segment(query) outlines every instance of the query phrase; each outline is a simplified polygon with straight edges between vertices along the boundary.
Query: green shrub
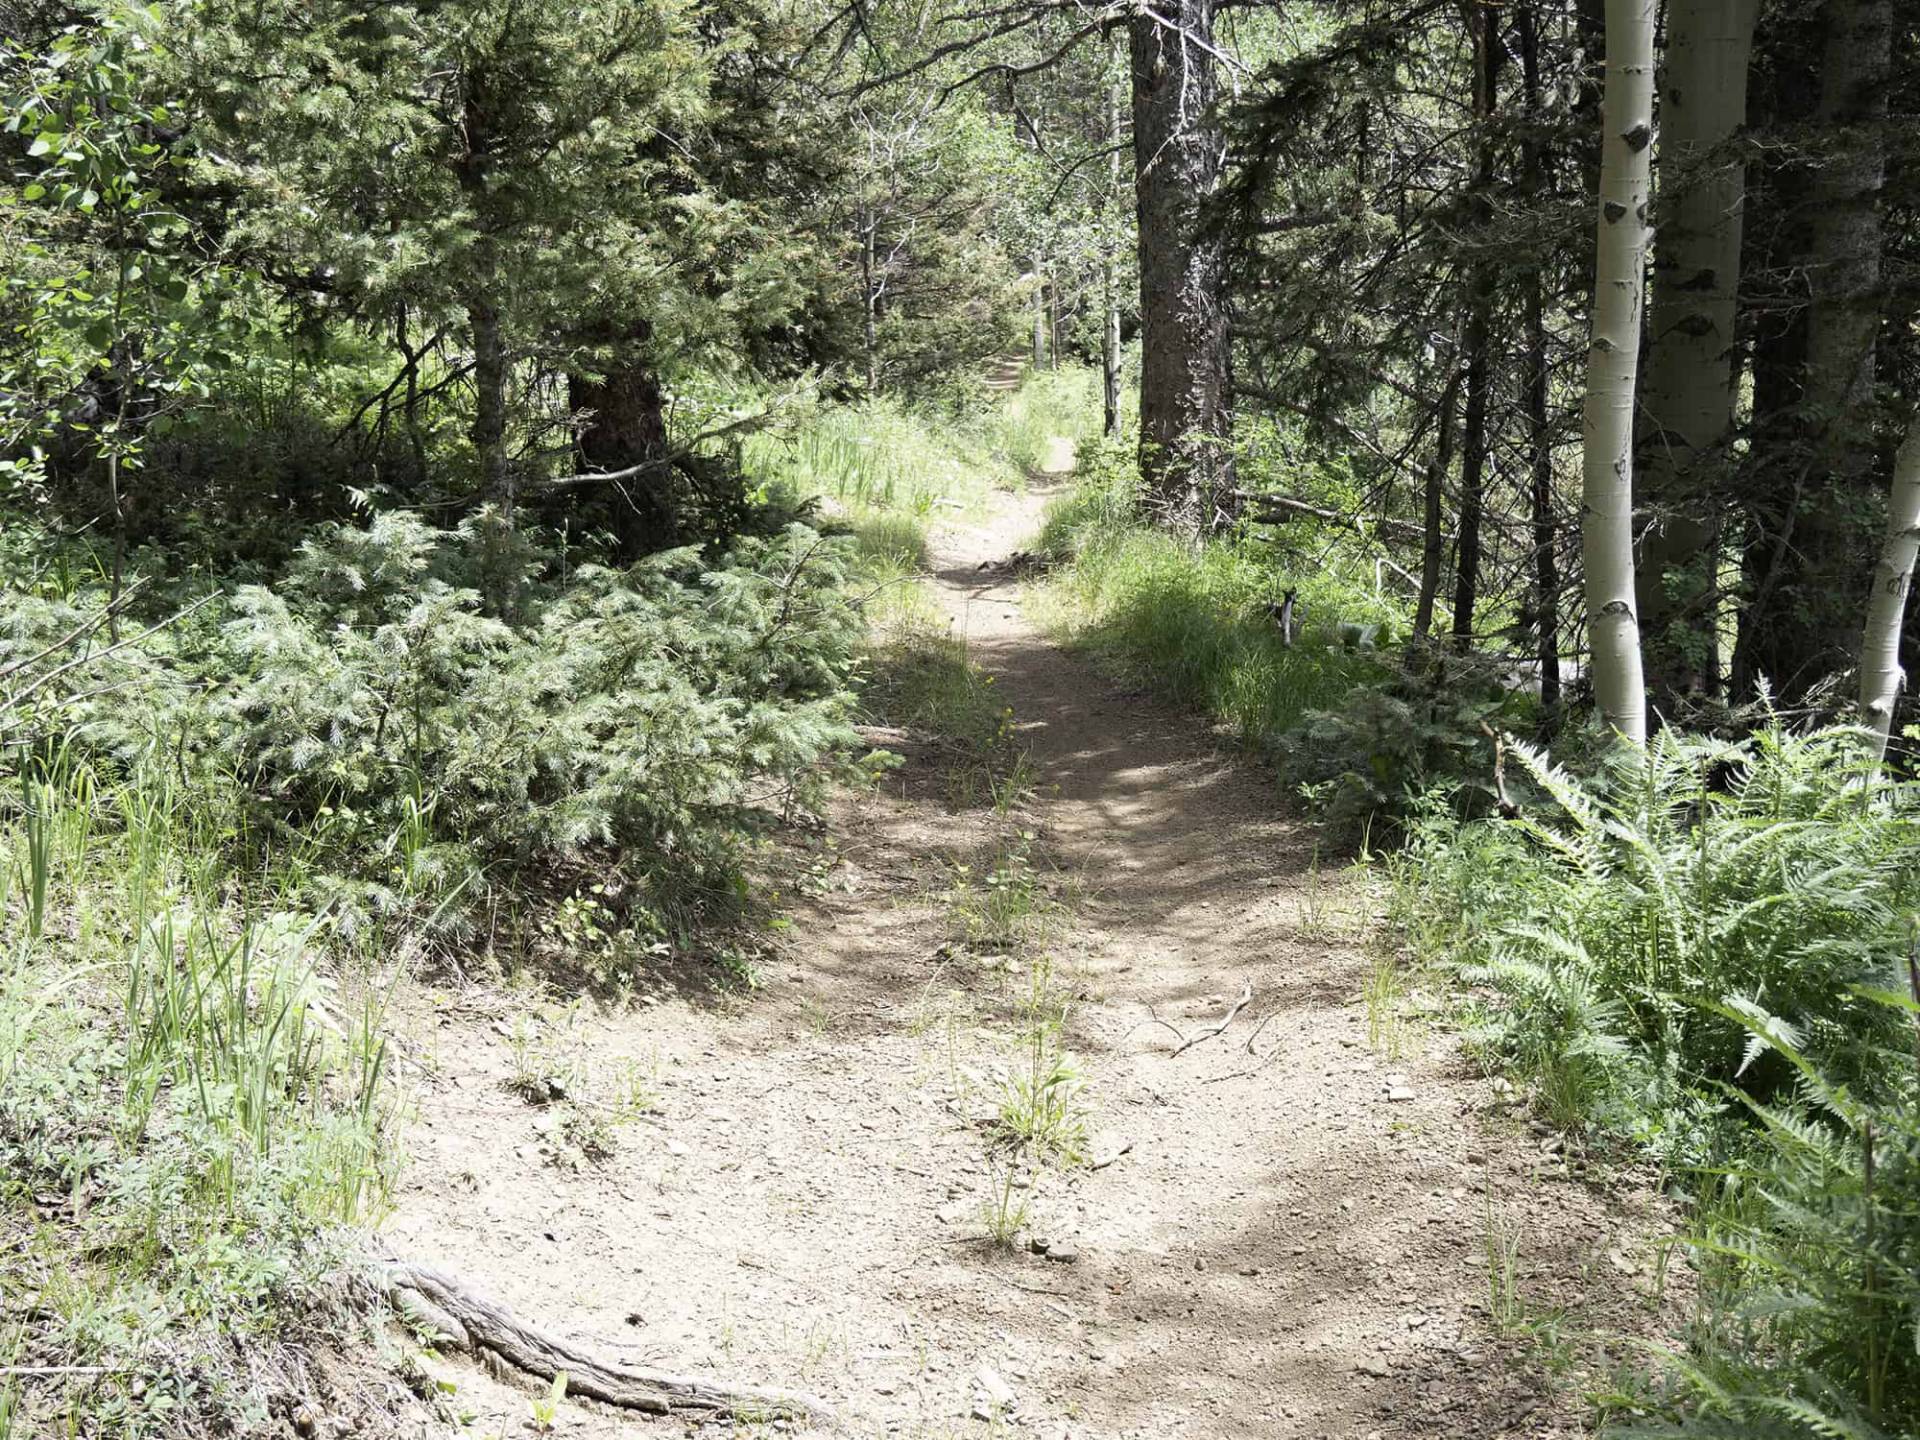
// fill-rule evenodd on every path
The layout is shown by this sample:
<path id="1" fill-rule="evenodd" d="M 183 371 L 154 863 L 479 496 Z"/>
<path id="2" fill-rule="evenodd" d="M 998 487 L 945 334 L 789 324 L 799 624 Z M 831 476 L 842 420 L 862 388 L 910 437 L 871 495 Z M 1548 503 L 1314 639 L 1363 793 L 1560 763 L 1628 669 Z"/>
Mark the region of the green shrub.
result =
<path id="1" fill-rule="evenodd" d="M 655 931 L 677 931 L 740 894 L 739 845 L 758 810 L 808 803 L 841 752 L 851 745 L 852 680 L 865 625 L 848 592 L 850 547 L 797 526 L 772 539 L 743 538 L 716 563 L 689 549 L 658 554 L 624 572 L 583 566 L 560 587 L 538 584 L 523 542 L 482 520 L 449 534 L 398 511 L 363 527 L 323 526 L 303 544 L 275 586 L 241 586 L 218 621 L 170 635 L 159 659 L 125 650 L 74 672 L 84 696 L 41 721 L 66 725 L 93 754 L 111 753 L 127 773 L 158 765 L 177 774 L 249 863 L 291 867 L 364 914 L 407 904 L 434 906 L 484 887 L 561 883 L 586 864 Z M 84 606 L 35 601 L 33 624 L 17 623 L 4 651 L 26 658 Z M 490 614 L 474 579 L 521 577 L 488 592 L 513 595 L 514 622 Z"/>
<path id="2" fill-rule="evenodd" d="M 1200 546 L 1142 523 L 1133 512 L 1131 460 L 1118 445 L 1092 445 L 1083 457 L 1081 487 L 1051 507 L 1040 544 L 1057 563 L 1047 594 L 1049 620 L 1066 639 L 1089 647 L 1171 698 L 1220 718 L 1245 741 L 1270 749 L 1310 711 L 1336 705 L 1357 686 L 1385 673 L 1380 650 L 1345 644 L 1337 622 L 1379 625 L 1384 635 L 1395 620 L 1392 605 L 1356 590 L 1338 567 L 1291 571 L 1286 553 L 1255 539 L 1227 539 Z M 1302 632 L 1293 646 L 1284 645 L 1272 612 L 1284 587 L 1297 589 Z"/>
<path id="3" fill-rule="evenodd" d="M 1420 804 L 1440 803 L 1460 815 L 1484 814 L 1497 801 L 1493 733 L 1527 726 L 1535 705 L 1530 697 L 1510 689 L 1488 663 L 1431 650 L 1353 687 L 1335 707 L 1310 711 L 1285 737 L 1283 774 L 1313 801 L 1316 813 L 1338 838 L 1394 839 Z"/>

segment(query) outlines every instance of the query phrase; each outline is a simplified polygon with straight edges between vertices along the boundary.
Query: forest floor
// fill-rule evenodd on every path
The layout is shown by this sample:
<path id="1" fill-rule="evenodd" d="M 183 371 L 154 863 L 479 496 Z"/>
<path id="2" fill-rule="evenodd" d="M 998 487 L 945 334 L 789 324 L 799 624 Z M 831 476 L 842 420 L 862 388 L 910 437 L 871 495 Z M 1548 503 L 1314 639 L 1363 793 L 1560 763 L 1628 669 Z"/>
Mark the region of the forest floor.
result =
<path id="1" fill-rule="evenodd" d="M 412 1006 L 410 1165 L 382 1241 L 396 1255 L 446 1266 L 535 1322 L 619 1360 L 787 1386 L 824 1396 L 854 1435 L 1108 1437 L 1486 1437 L 1584 1434 L 1583 1406 L 1564 1372 L 1585 1363 L 1582 1334 L 1657 1333 L 1658 1204 L 1628 1177 L 1597 1185 L 1467 1062 L 1446 1030 L 1364 1001 L 1381 954 L 1367 883 L 1320 856 L 1311 826 L 1287 817 L 1273 784 L 1190 715 L 1169 709 L 1051 644 L 1022 608 L 1021 578 L 1003 562 L 1032 540 L 1056 473 L 937 537 L 937 600 L 999 688 L 1035 766 L 1033 796 L 1013 813 L 955 807 L 938 742 L 908 735 L 892 745 L 907 761 L 875 790 L 838 799 L 826 829 L 793 856 L 792 929 L 751 995 L 671 987 L 611 1006 L 473 985 Z M 1089 1163 L 1051 1168 L 1008 1191 L 992 1157 L 996 1078 L 1023 1066 L 1036 979 L 1058 997 L 1084 1089 Z M 957 939 L 955 894 L 975 894 L 1011 836 L 1026 859 L 1033 938 L 1017 959 Z M 575 1085 L 649 1111 L 587 1159 L 558 1116 L 514 1090 L 532 1055 Z M 528 1395 L 458 1358 L 427 1362 L 472 1435 L 519 1435 L 539 1428 Z M 558 1435 L 651 1436 L 697 1428 L 566 1401 L 552 1421 Z M 993 1242 L 1004 1200 L 1028 1208 L 1019 1249 Z M 1225 1032 L 1175 1051 L 1249 994 Z"/>

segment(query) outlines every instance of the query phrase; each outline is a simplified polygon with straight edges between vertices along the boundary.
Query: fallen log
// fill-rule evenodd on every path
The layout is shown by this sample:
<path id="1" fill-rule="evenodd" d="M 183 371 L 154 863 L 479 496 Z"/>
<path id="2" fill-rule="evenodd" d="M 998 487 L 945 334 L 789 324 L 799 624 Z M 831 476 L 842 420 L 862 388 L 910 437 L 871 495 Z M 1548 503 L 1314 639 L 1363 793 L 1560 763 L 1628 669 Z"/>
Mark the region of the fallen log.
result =
<path id="1" fill-rule="evenodd" d="M 1259 523 L 1282 523 L 1295 514 L 1311 517 L 1362 533 L 1369 529 L 1385 534 L 1397 534 L 1409 539 L 1425 539 L 1424 527 L 1417 523 L 1389 517 L 1350 514 L 1320 506 L 1276 492 L 1235 491 L 1235 497 L 1257 507 L 1271 507 L 1270 511 L 1251 513 L 1249 517 Z"/>
<path id="2" fill-rule="evenodd" d="M 685 1376 L 604 1361 L 568 1341 L 519 1319 L 509 1309 L 434 1266 L 405 1262 L 385 1262 L 374 1271 L 377 1282 L 397 1312 L 437 1337 L 437 1343 L 473 1355 L 487 1354 L 528 1375 L 550 1381 L 564 1372 L 568 1392 L 620 1408 L 658 1415 L 697 1412 L 725 1414 L 743 1419 L 795 1418 L 838 1429 L 837 1417 L 825 1402 L 808 1394 L 705 1377 Z"/>

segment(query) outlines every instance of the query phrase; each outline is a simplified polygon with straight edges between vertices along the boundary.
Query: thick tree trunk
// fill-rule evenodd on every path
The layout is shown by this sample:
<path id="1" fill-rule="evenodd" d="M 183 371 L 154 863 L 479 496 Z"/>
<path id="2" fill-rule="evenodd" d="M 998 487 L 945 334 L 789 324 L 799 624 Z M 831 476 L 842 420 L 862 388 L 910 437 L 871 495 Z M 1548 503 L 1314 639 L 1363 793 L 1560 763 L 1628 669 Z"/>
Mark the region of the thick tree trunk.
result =
<path id="1" fill-rule="evenodd" d="M 1230 335 L 1224 290 L 1225 241 L 1201 230 L 1201 208 L 1217 187 L 1224 153 L 1210 115 L 1217 89 L 1213 45 L 1213 0 L 1179 0 L 1129 18 L 1142 329 L 1140 468 L 1148 500 L 1170 523 L 1208 529 L 1229 513 L 1233 478 Z"/>
<path id="2" fill-rule="evenodd" d="M 475 406 L 470 435 L 481 471 L 481 495 L 501 505 L 511 520 L 516 500 L 506 445 L 506 425 L 508 366 L 500 315 L 488 288 L 477 288 L 467 301 L 474 364 Z"/>
<path id="3" fill-rule="evenodd" d="M 1471 646 L 1480 567 L 1480 542 L 1488 445 L 1488 413 L 1491 382 L 1490 329 L 1496 282 L 1494 267 L 1483 259 L 1469 266 L 1468 316 L 1465 331 L 1465 411 L 1463 419 L 1462 466 L 1452 624 L 1453 643 L 1463 652 Z M 1495 153 L 1490 128 L 1496 108 L 1500 45 L 1497 5 L 1486 0 L 1469 0 L 1466 16 L 1474 59 L 1472 106 L 1476 155 L 1468 209 L 1477 245 L 1487 243 Z"/>
<path id="4" fill-rule="evenodd" d="M 1554 503 L 1552 435 L 1549 406 L 1550 383 L 1546 316 L 1546 273 L 1538 266 L 1528 278 L 1525 306 L 1525 376 L 1523 396 L 1528 432 L 1529 498 L 1533 551 L 1533 616 L 1542 703 L 1551 724 L 1561 698 L 1558 645 L 1558 613 L 1559 581 Z M 1538 26 L 1535 0 L 1523 6 L 1518 18 L 1523 90 L 1527 116 L 1537 123 L 1543 119 Z M 1525 146 L 1523 188 L 1528 195 L 1540 196 L 1545 182 L 1544 144 L 1540 139 L 1530 139 Z"/>
<path id="5" fill-rule="evenodd" d="M 1920 545 L 1920 420 L 1915 419 L 1896 462 L 1885 537 L 1869 600 L 1860 656 L 1859 710 L 1861 722 L 1874 732 L 1876 759 L 1885 753 L 1903 679 L 1900 652 L 1907 598 Z"/>
<path id="6" fill-rule="evenodd" d="M 1649 678 L 1658 703 L 1720 690 L 1716 622 L 1721 498 L 1736 398 L 1735 326 L 1746 168 L 1727 148 L 1743 124 L 1757 0 L 1672 0 L 1669 7 L 1660 146 L 1661 195 L 1649 318 L 1650 336 L 1640 408 L 1635 472 L 1644 521 L 1636 589 Z"/>
<path id="7" fill-rule="evenodd" d="M 568 376 L 568 404 L 577 418 L 576 445 L 578 465 L 583 473 L 623 472 L 644 465 L 642 473 L 610 483 L 587 503 L 591 518 L 606 525 L 614 538 L 617 559 L 626 563 L 680 542 L 681 534 L 665 422 L 665 393 L 658 375 L 643 357 L 652 331 L 643 323 L 630 334 L 599 374 L 573 373 Z"/>
<path id="8" fill-rule="evenodd" d="M 1653 60 L 1656 0 L 1606 0 L 1606 88 L 1603 102 L 1600 198 L 1596 238 L 1596 275 L 1584 421 L 1582 550 L 1594 693 L 1602 716 L 1618 734 L 1637 745 L 1646 739 L 1646 705 L 1635 603 L 1632 515 L 1633 477 L 1633 416 L 1643 313 L 1654 90 Z"/>
<path id="9" fill-rule="evenodd" d="M 1736 659 L 1737 681 L 1750 692 L 1765 675 L 1780 694 L 1794 698 L 1850 660 L 1858 618 L 1847 598 L 1874 551 L 1874 534 L 1866 519 L 1873 511 L 1875 353 L 1882 303 L 1880 199 L 1885 180 L 1887 95 L 1891 77 L 1892 0 L 1829 0 L 1820 12 L 1821 67 L 1813 117 L 1814 149 L 1779 184 L 1803 211 L 1772 264 L 1788 274 L 1805 307 L 1799 322 L 1775 341 L 1774 375 L 1763 375 L 1757 352 L 1755 530 L 1748 550 L 1750 588 Z"/>

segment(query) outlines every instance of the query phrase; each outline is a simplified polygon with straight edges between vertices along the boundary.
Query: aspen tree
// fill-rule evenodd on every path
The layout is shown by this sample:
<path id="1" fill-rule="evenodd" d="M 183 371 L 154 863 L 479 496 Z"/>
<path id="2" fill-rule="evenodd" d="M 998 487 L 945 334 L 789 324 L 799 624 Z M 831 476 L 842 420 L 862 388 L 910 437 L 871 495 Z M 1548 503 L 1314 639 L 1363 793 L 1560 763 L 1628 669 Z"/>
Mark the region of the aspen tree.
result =
<path id="1" fill-rule="evenodd" d="M 1640 338 L 1643 323 L 1654 87 L 1652 71 L 1657 0 L 1606 0 L 1606 68 L 1594 300 L 1584 419 L 1582 542 L 1593 685 L 1599 709 L 1615 732 L 1638 745 L 1646 739 L 1646 705 L 1635 603 L 1633 539 L 1633 421 Z"/>
<path id="2" fill-rule="evenodd" d="M 1861 721 L 1874 732 L 1875 759 L 1884 755 L 1903 677 L 1899 657 L 1901 635 L 1916 556 L 1920 551 L 1920 419 L 1914 421 L 1896 462 L 1885 538 L 1870 594 L 1861 649 L 1859 707 Z"/>

